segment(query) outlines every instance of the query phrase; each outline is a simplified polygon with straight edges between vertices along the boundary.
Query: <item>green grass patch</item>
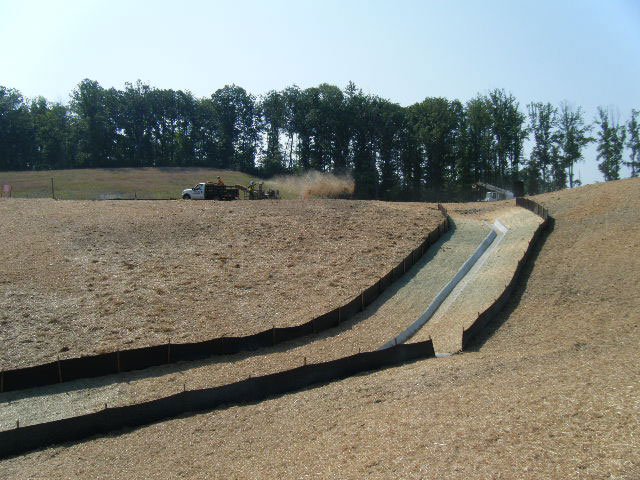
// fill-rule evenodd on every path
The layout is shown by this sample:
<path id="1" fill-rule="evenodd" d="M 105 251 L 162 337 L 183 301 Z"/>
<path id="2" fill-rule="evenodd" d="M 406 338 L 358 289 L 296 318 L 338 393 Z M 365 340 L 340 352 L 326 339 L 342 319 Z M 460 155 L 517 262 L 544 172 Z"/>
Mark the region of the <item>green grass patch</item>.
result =
<path id="1" fill-rule="evenodd" d="M 168 168 L 127 168 L 105 169 L 83 169 L 40 171 L 0 172 L 0 185 L 9 184 L 12 188 L 12 196 L 20 198 L 48 198 L 52 197 L 51 179 L 53 179 L 54 194 L 56 199 L 85 200 L 92 200 L 122 198 L 127 199 L 179 199 L 183 189 L 191 187 L 200 182 L 213 181 L 220 175 L 227 185 L 241 184 L 246 185 L 252 180 L 257 182 L 263 180 L 240 172 L 202 168 Z M 280 189 L 282 198 L 297 198 L 295 193 Z M 265 182 L 266 188 L 270 188 L 269 182 Z"/>

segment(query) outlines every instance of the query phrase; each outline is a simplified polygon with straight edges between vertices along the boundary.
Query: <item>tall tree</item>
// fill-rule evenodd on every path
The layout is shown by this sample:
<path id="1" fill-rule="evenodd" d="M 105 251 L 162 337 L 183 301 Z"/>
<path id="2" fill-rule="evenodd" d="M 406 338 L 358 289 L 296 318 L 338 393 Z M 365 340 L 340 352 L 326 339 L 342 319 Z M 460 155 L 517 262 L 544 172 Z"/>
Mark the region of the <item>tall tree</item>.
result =
<path id="1" fill-rule="evenodd" d="M 377 168 L 380 173 L 380 178 L 379 197 L 384 200 L 391 200 L 396 198 L 399 193 L 400 181 L 400 156 L 402 148 L 401 139 L 403 130 L 406 126 L 404 111 L 399 105 L 386 100 L 379 100 L 379 118 L 375 127 L 377 128 L 377 145 L 378 157 Z"/>
<path id="2" fill-rule="evenodd" d="M 123 133 L 119 143 L 122 152 L 124 166 L 135 167 L 153 166 L 153 142 L 151 130 L 153 121 L 150 102 L 151 87 L 138 80 L 135 84 L 125 83 L 125 89 L 121 94 L 120 99 L 121 103 L 119 127 Z"/>
<path id="3" fill-rule="evenodd" d="M 69 120 L 66 106 L 58 104 L 49 105 L 45 98 L 37 97 L 31 104 L 31 114 L 34 131 L 35 152 L 32 160 L 33 168 L 38 169 L 71 168 L 69 145 Z"/>
<path id="4" fill-rule="evenodd" d="M 416 201 L 424 199 L 423 186 L 423 176 L 422 153 L 409 119 L 407 119 L 407 123 L 400 133 L 401 152 L 400 157 L 400 168 L 402 180 L 402 190 L 400 196 L 400 200 L 412 200 Z"/>
<path id="5" fill-rule="evenodd" d="M 148 104 L 150 108 L 151 120 L 149 123 L 151 136 L 153 141 L 153 166 L 174 166 L 176 149 L 175 138 L 177 128 L 178 116 L 176 105 L 175 92 L 172 90 L 154 89 L 149 92 L 148 99 Z"/>
<path id="6" fill-rule="evenodd" d="M 262 174 L 268 177 L 285 172 L 284 155 L 280 139 L 281 133 L 285 127 L 287 110 L 284 96 L 280 93 L 275 91 L 269 91 L 261 101 L 260 108 L 263 120 L 266 130 L 266 145 L 262 152 L 261 165 Z"/>
<path id="7" fill-rule="evenodd" d="M 495 89 L 489 93 L 489 103 L 492 116 L 496 155 L 494 169 L 497 183 L 503 183 L 510 179 L 517 180 L 522 151 L 523 142 L 526 137 L 525 122 L 525 117 L 519 110 L 519 104 L 512 94 L 508 94 L 502 89 Z"/>
<path id="8" fill-rule="evenodd" d="M 343 173 L 347 167 L 347 157 L 350 138 L 349 134 L 348 119 L 345 114 L 346 104 L 344 94 L 338 87 L 324 83 L 315 88 L 308 89 L 304 92 L 308 110 L 304 119 L 305 126 L 310 132 L 310 156 L 309 163 L 312 169 L 323 171 L 332 171 L 336 173 Z"/>
<path id="9" fill-rule="evenodd" d="M 284 98 L 286 113 L 285 112 L 286 121 L 285 130 L 288 138 L 287 145 L 287 166 L 289 170 L 300 170 L 305 171 L 310 168 L 311 148 L 311 127 L 307 121 L 309 113 L 311 109 L 311 96 L 307 90 L 302 91 L 295 85 L 285 89 L 282 94 Z"/>
<path id="10" fill-rule="evenodd" d="M 20 170 L 33 168 L 33 158 L 35 151 L 33 125 L 29 109 L 19 91 L 5 87 L 0 86 L 0 170 Z"/>
<path id="11" fill-rule="evenodd" d="M 624 125 L 619 125 L 612 112 L 608 111 L 601 107 L 598 107 L 598 118 L 596 121 L 600 129 L 598 133 L 598 158 L 600 161 L 598 168 L 603 174 L 605 181 L 615 180 L 619 179 L 619 176 L 626 133 Z"/>
<path id="12" fill-rule="evenodd" d="M 116 134 L 117 98 L 117 93 L 114 89 L 106 90 L 101 87 L 97 81 L 84 79 L 72 93 L 71 109 L 74 114 L 74 120 L 78 137 L 79 148 L 78 157 L 80 167 L 91 168 L 117 166 L 115 155 Z"/>
<path id="13" fill-rule="evenodd" d="M 182 167 L 193 165 L 201 165 L 201 156 L 198 147 L 199 131 L 201 127 L 201 119 L 198 113 L 198 103 L 190 91 L 176 91 L 179 115 L 179 120 L 176 134 L 177 160 L 178 165 Z"/>
<path id="14" fill-rule="evenodd" d="M 376 166 L 377 131 L 376 126 L 379 120 L 379 99 L 364 94 L 360 91 L 350 94 L 350 108 L 353 113 L 352 121 L 353 137 L 352 143 L 353 157 L 353 173 L 355 184 L 354 194 L 359 198 L 377 198 L 378 192 L 379 173 Z"/>
<path id="15" fill-rule="evenodd" d="M 633 109 L 632 108 L 631 117 L 627 125 L 627 129 L 629 136 L 627 143 L 627 146 L 631 152 L 629 162 L 625 162 L 623 163 L 631 169 L 631 177 L 637 177 L 640 171 L 640 123 L 638 119 L 640 115 L 640 111 Z"/>
<path id="16" fill-rule="evenodd" d="M 466 102 L 461 142 L 462 146 L 462 152 L 458 160 L 458 171 L 465 192 L 471 192 L 471 184 L 480 181 L 492 181 L 492 171 L 491 167 L 495 145 L 491 112 L 488 99 L 481 94 Z"/>
<path id="17" fill-rule="evenodd" d="M 256 107 L 255 98 L 240 87 L 233 85 L 217 90 L 211 97 L 211 103 L 219 129 L 219 140 L 218 153 L 219 157 L 218 168 L 235 169 L 245 172 L 253 172 L 255 167 L 255 154 L 257 149 L 259 116 Z"/>
<path id="18" fill-rule="evenodd" d="M 558 165 L 559 161 L 556 144 L 560 140 L 556 131 L 557 123 L 557 110 L 549 103 L 536 102 L 528 105 L 529 123 L 534 142 L 528 165 L 528 192 L 533 193 L 539 193 L 541 184 L 547 186 L 550 182 L 550 174 L 553 173 L 555 188 L 564 188 L 564 178 L 558 179 L 558 171 L 564 171 L 564 165 Z"/>
<path id="19" fill-rule="evenodd" d="M 409 116 L 420 151 L 423 155 L 425 168 L 425 179 L 430 198 L 437 199 L 453 171 L 455 164 L 454 154 L 460 131 L 462 107 L 458 101 L 449 101 L 444 98 L 436 98 L 432 97 L 410 107 Z"/>
<path id="20" fill-rule="evenodd" d="M 222 164 L 220 151 L 224 143 L 222 139 L 222 127 L 218 119 L 216 106 L 212 98 L 205 98 L 198 101 L 196 109 L 198 121 L 197 122 L 198 126 L 192 133 L 198 150 L 202 165 L 211 168 L 222 168 Z"/>
<path id="21" fill-rule="evenodd" d="M 586 145 L 587 145 L 595 140 L 589 136 L 591 129 L 591 125 L 585 125 L 581 107 L 574 108 L 565 101 L 560 106 L 560 113 L 558 121 L 558 134 L 559 150 L 560 156 L 567 171 L 570 189 L 575 185 L 574 174 L 574 167 L 577 162 L 583 160 L 582 151 Z"/>

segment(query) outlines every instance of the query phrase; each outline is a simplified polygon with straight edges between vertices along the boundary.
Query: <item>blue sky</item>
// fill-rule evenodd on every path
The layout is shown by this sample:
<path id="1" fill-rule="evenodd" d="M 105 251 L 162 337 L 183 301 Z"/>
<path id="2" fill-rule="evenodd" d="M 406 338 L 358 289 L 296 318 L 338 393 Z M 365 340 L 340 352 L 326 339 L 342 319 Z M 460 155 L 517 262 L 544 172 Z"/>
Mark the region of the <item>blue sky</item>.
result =
<path id="1" fill-rule="evenodd" d="M 69 94 L 83 78 L 92 78 L 105 87 L 123 88 L 125 82 L 140 79 L 156 87 L 189 90 L 201 98 L 228 84 L 237 84 L 256 95 L 295 84 L 303 88 L 325 82 L 344 87 L 350 79 L 367 93 L 374 93 L 405 106 L 435 95 L 463 101 L 494 88 L 505 88 L 519 100 L 523 113 L 528 102 L 543 101 L 557 105 L 563 100 L 583 107 L 587 121 L 595 119 L 597 105 L 618 110 L 621 122 L 627 122 L 632 107 L 640 110 L 640 0 L 561 1 L 312 1 L 119 1 L 30 1 L 0 0 L 0 43 L 4 48 L 0 65 L 0 84 L 20 90 L 27 98 L 43 94 L 48 100 L 67 102 Z M 585 183 L 602 180 L 595 161 L 595 148 L 586 150 L 586 163 L 577 166 Z"/>

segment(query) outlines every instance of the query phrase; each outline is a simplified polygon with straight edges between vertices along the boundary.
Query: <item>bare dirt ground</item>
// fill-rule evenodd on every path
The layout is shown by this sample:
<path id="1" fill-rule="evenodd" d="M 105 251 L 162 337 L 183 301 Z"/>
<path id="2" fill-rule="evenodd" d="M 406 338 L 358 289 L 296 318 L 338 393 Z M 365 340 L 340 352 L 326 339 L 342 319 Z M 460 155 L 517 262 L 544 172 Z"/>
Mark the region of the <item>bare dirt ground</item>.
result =
<path id="1" fill-rule="evenodd" d="M 434 205 L 328 200 L 239 202 L 108 202 L 1 199 L 0 204 L 1 231 L 0 278 L 0 368 L 8 369 L 93 353 L 164 343 L 202 340 L 222 336 L 246 335 L 272 327 L 301 324 L 346 302 L 377 281 L 417 246 L 442 218 Z"/>
<path id="2" fill-rule="evenodd" d="M 1 478 L 239 478 L 370 478 L 623 479 L 640 479 L 640 358 L 637 353 L 640 336 L 640 179 L 584 187 L 534 197 L 556 218 L 555 230 L 547 236 L 513 299 L 484 336 L 462 355 L 418 362 L 349 379 L 260 402 L 154 424 L 144 428 L 36 452 L 0 462 Z"/>

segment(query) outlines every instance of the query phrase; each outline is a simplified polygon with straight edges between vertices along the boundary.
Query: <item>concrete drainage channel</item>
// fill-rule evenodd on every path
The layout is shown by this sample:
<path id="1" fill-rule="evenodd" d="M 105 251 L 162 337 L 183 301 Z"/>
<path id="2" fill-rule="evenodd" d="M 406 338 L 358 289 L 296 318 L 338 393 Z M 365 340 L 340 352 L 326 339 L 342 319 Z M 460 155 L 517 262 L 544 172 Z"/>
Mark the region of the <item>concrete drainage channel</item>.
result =
<path id="1" fill-rule="evenodd" d="M 441 290 L 436 296 L 427 309 L 419 318 L 403 331 L 377 349 L 377 351 L 384 350 L 404 343 L 416 334 L 429 320 L 435 313 L 445 300 L 460 283 L 463 289 L 467 282 L 461 283 L 470 271 L 476 264 L 481 265 L 485 263 L 487 259 L 498 247 L 508 230 L 500 221 L 496 220 L 493 225 L 489 225 L 490 231 L 471 256 L 467 259 L 454 276 Z M 444 357 L 451 355 L 448 353 L 441 353 L 435 352 L 436 357 Z M 461 292 L 461 288 L 457 293 Z"/>

